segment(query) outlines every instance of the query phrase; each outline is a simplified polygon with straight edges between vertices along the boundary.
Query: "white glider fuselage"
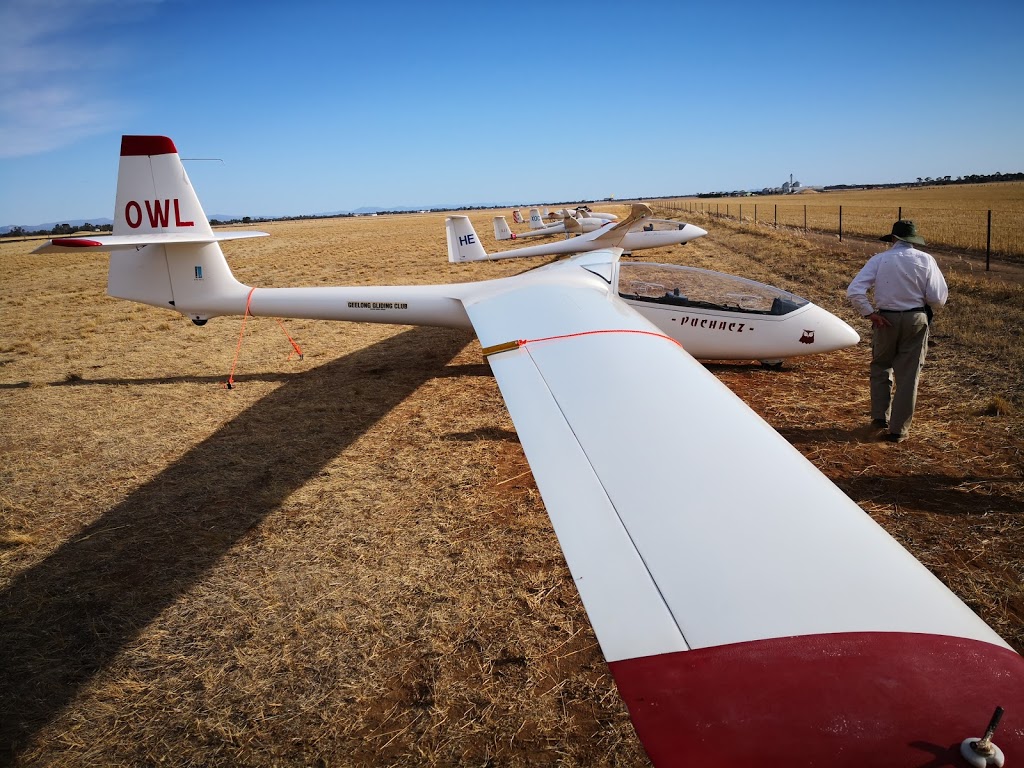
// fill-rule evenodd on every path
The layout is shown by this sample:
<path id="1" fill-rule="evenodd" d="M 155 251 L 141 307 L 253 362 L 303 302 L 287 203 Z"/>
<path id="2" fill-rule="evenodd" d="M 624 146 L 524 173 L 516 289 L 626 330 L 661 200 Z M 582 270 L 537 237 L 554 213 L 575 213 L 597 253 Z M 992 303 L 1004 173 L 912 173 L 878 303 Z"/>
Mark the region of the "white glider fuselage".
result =
<path id="1" fill-rule="evenodd" d="M 437 285 L 252 288 L 232 280 L 215 293 L 190 293 L 178 289 L 173 308 L 200 324 L 214 316 L 248 314 L 259 316 L 447 327 L 473 329 L 465 306 L 482 298 L 540 283 L 584 283 L 608 296 L 608 300 L 629 305 L 666 335 L 678 341 L 692 356 L 704 359 L 779 359 L 839 349 L 857 343 L 859 336 L 845 322 L 819 307 L 792 296 L 799 304 L 785 314 L 729 306 L 684 306 L 636 296 L 632 275 L 639 269 L 689 275 L 689 270 L 671 265 L 618 263 L 619 249 L 607 249 L 579 255 L 568 261 L 553 263 L 516 276 L 487 281 Z M 739 281 L 760 288 L 768 297 L 765 308 L 775 295 L 791 296 L 769 286 L 706 270 L 693 270 L 703 277 L 714 276 L 720 281 Z M 211 275 L 221 257 L 218 246 L 211 263 L 188 264 L 193 275 L 197 266 L 202 274 Z M 166 307 L 169 302 L 147 300 L 121 292 L 120 297 Z M 621 279 L 620 269 L 628 275 Z"/>
<path id="2" fill-rule="evenodd" d="M 748 359 L 775 360 L 822 351 L 830 351 L 857 343 L 859 337 L 847 324 L 827 311 L 792 293 L 745 278 L 693 267 L 642 262 L 619 262 L 616 274 L 619 298 L 641 315 L 675 339 L 693 356 L 702 359 Z"/>
<path id="3" fill-rule="evenodd" d="M 860 337 L 849 325 L 820 307 L 808 304 L 786 316 L 774 317 L 722 310 L 688 310 L 664 307 L 626 299 L 627 304 L 669 336 L 675 339 L 695 358 L 709 360 L 774 360 L 840 349 L 857 343 Z"/>
<path id="4" fill-rule="evenodd" d="M 248 311 L 253 315 L 410 325 L 425 325 L 473 329 L 464 306 L 485 297 L 544 283 L 564 284 L 568 282 L 589 285 L 593 290 L 607 294 L 610 302 L 622 301 L 697 358 L 728 360 L 777 359 L 837 350 L 858 343 L 859 335 L 848 325 L 825 309 L 799 299 L 802 303 L 785 314 L 775 315 L 742 309 L 685 307 L 642 300 L 614 290 L 621 266 L 629 271 L 633 264 L 619 264 L 617 251 L 595 251 L 564 262 L 558 262 L 512 277 L 480 282 L 425 286 L 264 288 L 253 289 Z M 233 310 L 224 314 L 242 314 L 242 305 L 236 299 Z M 673 269 L 673 265 L 645 264 L 641 266 Z M 612 275 L 610 283 L 596 272 Z M 699 270 L 704 274 L 728 276 Z"/>
<path id="5" fill-rule="evenodd" d="M 497 252 L 487 253 L 480 243 L 480 239 L 467 216 L 457 215 L 446 218 L 446 227 L 449 261 L 454 263 L 524 257 L 574 254 L 606 248 L 620 248 L 625 252 L 683 244 L 707 234 L 705 230 L 692 224 L 663 220 L 648 220 L 647 228 L 631 229 L 628 220 L 623 222 L 607 222 L 594 231 L 574 238 Z"/>

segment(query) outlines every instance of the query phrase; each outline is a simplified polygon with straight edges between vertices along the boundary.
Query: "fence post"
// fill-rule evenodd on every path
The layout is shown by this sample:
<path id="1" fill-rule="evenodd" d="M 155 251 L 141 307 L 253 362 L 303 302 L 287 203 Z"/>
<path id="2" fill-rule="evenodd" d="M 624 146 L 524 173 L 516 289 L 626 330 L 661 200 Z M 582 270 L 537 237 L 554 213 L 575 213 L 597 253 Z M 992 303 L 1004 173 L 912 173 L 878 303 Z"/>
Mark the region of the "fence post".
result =
<path id="1" fill-rule="evenodd" d="M 804 225 L 805 235 L 808 231 L 807 222 L 807 207 L 806 203 L 803 207 L 804 219 Z"/>
<path id="2" fill-rule="evenodd" d="M 753 221 L 756 226 L 757 222 L 757 205 L 755 202 L 754 209 L 754 216 Z"/>
<path id="3" fill-rule="evenodd" d="M 898 206 L 898 213 L 897 220 L 902 220 L 902 206 Z"/>
<path id="4" fill-rule="evenodd" d="M 991 239 L 991 230 L 992 212 L 990 208 L 987 213 L 987 233 L 986 256 L 986 271 L 990 270 Z"/>
<path id="5" fill-rule="evenodd" d="M 839 207 L 839 241 L 842 242 L 843 235 L 842 234 L 842 204 Z"/>
<path id="6" fill-rule="evenodd" d="M 774 207 L 774 228 L 778 228 L 777 204 L 775 204 Z"/>
<path id="7" fill-rule="evenodd" d="M 739 206 L 739 222 L 742 223 L 743 221 L 742 202 Z"/>

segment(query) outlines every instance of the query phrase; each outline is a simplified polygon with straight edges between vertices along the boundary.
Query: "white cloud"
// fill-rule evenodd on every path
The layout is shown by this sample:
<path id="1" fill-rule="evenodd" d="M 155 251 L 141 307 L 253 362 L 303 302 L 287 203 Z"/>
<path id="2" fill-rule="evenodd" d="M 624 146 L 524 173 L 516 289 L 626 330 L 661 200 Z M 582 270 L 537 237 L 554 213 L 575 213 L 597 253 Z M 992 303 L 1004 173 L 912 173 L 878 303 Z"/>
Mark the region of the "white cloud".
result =
<path id="1" fill-rule="evenodd" d="M 95 95 L 106 92 L 114 69 L 125 54 L 115 35 L 120 22 L 137 20 L 155 7 L 160 0 L 13 0 L 0 6 L 0 29 L 4 30 L 0 54 L 0 159 L 36 154 L 69 145 L 82 138 L 109 130 L 123 117 L 127 107 Z"/>

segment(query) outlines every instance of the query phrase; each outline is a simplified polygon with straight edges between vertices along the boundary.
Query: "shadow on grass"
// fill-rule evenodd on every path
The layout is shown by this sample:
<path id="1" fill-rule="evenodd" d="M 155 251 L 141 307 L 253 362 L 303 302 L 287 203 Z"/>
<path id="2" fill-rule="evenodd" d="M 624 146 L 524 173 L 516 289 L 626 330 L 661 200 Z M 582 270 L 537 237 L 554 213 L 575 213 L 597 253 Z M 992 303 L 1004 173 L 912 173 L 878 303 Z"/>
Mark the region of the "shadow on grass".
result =
<path id="1" fill-rule="evenodd" d="M 232 420 L 32 568 L 18 575 L 0 597 L 0 763 L 10 762 L 30 738 L 53 717 L 149 623 L 193 585 L 250 530 L 424 382 L 444 373 L 446 365 L 470 340 L 464 332 L 419 327 L 309 371 L 284 377 L 286 383 Z"/>
<path id="2" fill-rule="evenodd" d="M 776 431 L 791 444 L 796 445 L 806 444 L 811 445 L 819 445 L 826 442 L 855 443 L 863 443 L 880 442 L 884 431 L 863 425 L 850 428 L 823 428 L 813 429 L 802 427 L 779 427 Z"/>
<path id="3" fill-rule="evenodd" d="M 169 384 L 225 384 L 229 378 L 226 374 L 214 376 L 205 376 L 185 375 L 143 378 L 87 378 L 75 375 L 62 380 L 37 384 L 26 381 L 10 383 L 0 383 L 0 390 L 15 389 L 25 389 L 35 387 L 76 387 L 99 386 L 147 386 Z M 235 375 L 233 380 L 237 384 L 256 381 L 263 382 L 286 382 L 292 380 L 297 374 L 277 371 Z"/>
<path id="4" fill-rule="evenodd" d="M 443 439 L 449 441 L 467 442 L 486 441 L 500 441 L 514 443 L 519 443 L 520 439 L 518 435 L 515 431 L 494 427 L 485 427 L 467 432 L 453 432 L 444 436 Z"/>
<path id="5" fill-rule="evenodd" d="M 214 376 L 202 376 L 188 375 L 142 378 L 88 378 L 76 375 L 70 376 L 62 380 L 33 385 L 27 381 L 8 383 L 0 383 L 0 390 L 19 389 L 28 389 L 34 386 L 43 387 L 127 386 L 147 386 L 167 384 L 225 384 L 228 378 L 226 374 Z M 475 376 L 492 377 L 493 373 L 487 363 L 447 366 L 436 373 L 436 377 L 442 378 Z M 293 380 L 297 374 L 286 372 L 273 371 L 244 374 L 237 374 L 233 379 L 236 385 L 254 381 L 265 382 L 288 382 Z M 361 371 L 365 373 L 374 373 L 377 371 Z"/>
<path id="6" fill-rule="evenodd" d="M 980 478 L 973 480 L 936 474 L 923 474 L 893 477 L 878 476 L 873 474 L 850 478 L 842 478 L 834 481 L 846 494 L 859 503 L 891 504 L 940 515 L 967 517 L 989 516 L 994 525 L 998 520 L 1014 520 L 1024 515 L 1024 504 L 1017 498 L 999 493 L 1001 485 L 1020 483 L 1019 477 Z M 989 489 L 989 493 L 982 492 L 971 485 L 983 486 Z"/>
<path id="7" fill-rule="evenodd" d="M 782 367 L 777 369 L 764 366 L 758 361 L 728 361 L 700 360 L 701 364 L 712 373 L 737 373 L 761 376 L 775 376 L 792 373 L 794 369 L 787 361 L 783 361 Z"/>

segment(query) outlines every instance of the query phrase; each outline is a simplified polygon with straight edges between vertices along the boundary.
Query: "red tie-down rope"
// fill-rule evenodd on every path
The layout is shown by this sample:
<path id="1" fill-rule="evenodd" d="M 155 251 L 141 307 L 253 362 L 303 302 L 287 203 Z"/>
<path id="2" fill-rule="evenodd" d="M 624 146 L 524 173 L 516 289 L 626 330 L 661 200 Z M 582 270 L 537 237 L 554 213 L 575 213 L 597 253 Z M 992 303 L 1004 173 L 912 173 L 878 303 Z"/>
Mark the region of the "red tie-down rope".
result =
<path id="1" fill-rule="evenodd" d="M 665 339 L 678 346 L 683 347 L 676 339 L 661 333 L 650 331 L 631 329 L 602 329 L 531 339 L 519 339 L 483 348 L 482 352 L 486 356 L 518 348 L 530 344 L 548 341 L 561 340 L 578 337 L 601 334 L 632 334 L 645 335 Z"/>
<path id="2" fill-rule="evenodd" d="M 252 296 L 256 288 L 252 287 L 247 297 L 245 310 L 238 340 L 228 379 L 225 385 L 227 389 L 232 389 L 234 384 L 234 374 L 236 370 L 248 317 L 252 314 L 250 308 Z M 281 319 L 275 318 L 284 333 L 294 352 L 298 357 L 299 361 L 303 359 L 303 353 L 300 347 L 287 332 Z M 293 353 L 289 351 L 288 360 L 290 360 Z"/>

